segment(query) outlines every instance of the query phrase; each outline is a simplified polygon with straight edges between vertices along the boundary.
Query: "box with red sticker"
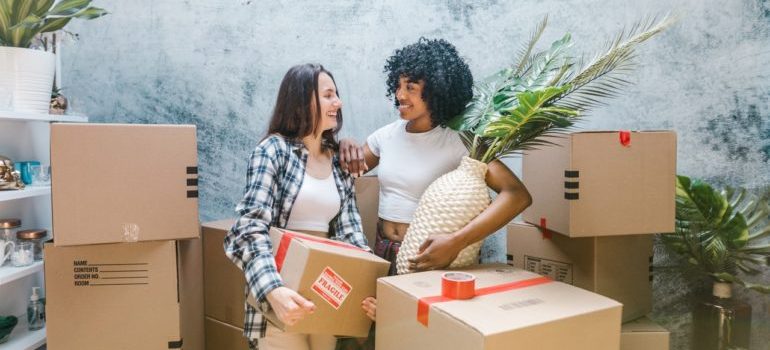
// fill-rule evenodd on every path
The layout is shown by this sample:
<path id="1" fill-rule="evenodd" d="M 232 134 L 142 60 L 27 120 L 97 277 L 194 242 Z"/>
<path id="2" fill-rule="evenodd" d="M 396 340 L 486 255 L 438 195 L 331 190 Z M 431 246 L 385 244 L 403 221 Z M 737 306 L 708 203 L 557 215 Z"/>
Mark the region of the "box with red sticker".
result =
<path id="1" fill-rule="evenodd" d="M 276 264 L 285 286 L 296 291 L 316 305 L 316 311 L 292 327 L 283 325 L 271 311 L 265 315 L 271 323 L 286 331 L 311 334 L 328 334 L 342 336 L 367 337 L 372 321 L 361 310 L 361 303 L 364 298 L 375 295 L 377 278 L 387 276 L 390 263 L 365 250 L 346 243 L 290 231 L 273 228 L 270 232 Z M 254 298 L 249 298 L 252 303 Z"/>

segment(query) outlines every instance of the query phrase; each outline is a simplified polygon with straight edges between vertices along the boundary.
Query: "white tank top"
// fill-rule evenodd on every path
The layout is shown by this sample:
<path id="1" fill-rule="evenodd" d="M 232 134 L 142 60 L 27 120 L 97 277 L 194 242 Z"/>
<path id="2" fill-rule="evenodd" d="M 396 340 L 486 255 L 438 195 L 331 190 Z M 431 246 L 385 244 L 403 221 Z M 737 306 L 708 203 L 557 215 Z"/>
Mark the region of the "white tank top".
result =
<path id="1" fill-rule="evenodd" d="M 313 177 L 306 173 L 303 180 L 301 187 L 292 207 L 290 216 L 287 223 L 287 229 L 301 231 L 310 231 L 327 232 L 329 229 L 329 222 L 339 213 L 341 206 L 341 199 L 337 189 L 333 172 L 325 179 L 318 179 Z"/>

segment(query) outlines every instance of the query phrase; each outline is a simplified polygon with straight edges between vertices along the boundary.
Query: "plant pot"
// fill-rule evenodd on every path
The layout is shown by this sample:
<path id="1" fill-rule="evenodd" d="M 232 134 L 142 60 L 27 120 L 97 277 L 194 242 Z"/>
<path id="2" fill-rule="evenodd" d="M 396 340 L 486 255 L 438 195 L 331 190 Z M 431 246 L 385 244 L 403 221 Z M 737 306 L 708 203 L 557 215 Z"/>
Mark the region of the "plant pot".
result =
<path id="1" fill-rule="evenodd" d="M 48 52 L 24 48 L 8 47 L 0 47 L 0 110 L 9 110 L 24 112 L 48 114 L 55 71 L 55 54 Z"/>
<path id="2" fill-rule="evenodd" d="M 693 329 L 692 350 L 718 350 L 749 349 L 751 324 L 751 306 L 744 302 L 736 300 L 732 297 L 732 284 L 723 282 L 714 282 L 713 295 L 697 304 L 693 312 Z"/>
<path id="3" fill-rule="evenodd" d="M 429 186 L 422 196 L 398 253 L 396 265 L 398 274 L 413 272 L 409 270 L 409 260 L 417 255 L 420 246 L 432 235 L 451 234 L 461 229 L 490 205 L 489 191 L 485 181 L 485 177 L 487 170 L 487 164 L 464 156 L 458 168 L 440 177 Z M 483 241 L 479 241 L 463 249 L 449 267 L 454 268 L 468 266 L 478 263 L 479 251 Z"/>

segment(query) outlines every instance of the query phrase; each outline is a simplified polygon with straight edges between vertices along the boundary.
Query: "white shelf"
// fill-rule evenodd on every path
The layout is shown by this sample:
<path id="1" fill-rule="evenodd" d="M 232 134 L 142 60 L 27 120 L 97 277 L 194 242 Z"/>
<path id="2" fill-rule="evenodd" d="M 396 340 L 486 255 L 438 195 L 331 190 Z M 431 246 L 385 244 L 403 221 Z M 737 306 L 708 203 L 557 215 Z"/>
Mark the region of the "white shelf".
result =
<path id="1" fill-rule="evenodd" d="M 50 122 L 88 122 L 88 117 L 81 115 L 61 115 L 41 114 L 26 112 L 21 112 L 4 110 L 0 110 L 0 121 L 4 120 L 11 121 L 27 121 Z"/>
<path id="2" fill-rule="evenodd" d="M 12 281 L 31 275 L 43 270 L 43 261 L 37 261 L 31 265 L 23 267 L 14 267 L 8 261 L 4 266 L 0 267 L 0 285 L 3 285 Z"/>
<path id="3" fill-rule="evenodd" d="M 27 324 L 26 315 L 21 316 L 18 316 L 19 322 L 12 332 L 10 338 L 7 343 L 0 344 L 0 348 L 4 350 L 34 350 L 46 343 L 46 328 L 34 331 L 29 331 Z"/>
<path id="4" fill-rule="evenodd" d="M 51 194 L 51 190 L 50 186 L 44 186 L 38 187 L 32 186 L 28 186 L 21 190 L 6 190 L 0 191 L 0 202 L 32 197 L 49 195 Z"/>

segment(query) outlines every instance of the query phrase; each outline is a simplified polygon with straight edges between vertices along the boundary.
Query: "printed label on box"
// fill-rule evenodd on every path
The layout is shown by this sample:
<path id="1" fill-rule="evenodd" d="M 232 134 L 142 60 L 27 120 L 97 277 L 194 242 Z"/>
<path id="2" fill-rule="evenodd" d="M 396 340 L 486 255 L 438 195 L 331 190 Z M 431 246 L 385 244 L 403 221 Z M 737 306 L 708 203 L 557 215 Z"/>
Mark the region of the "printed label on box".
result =
<path id="1" fill-rule="evenodd" d="M 336 310 L 339 309 L 342 304 L 350 293 L 352 289 L 351 285 L 343 279 L 333 270 L 327 266 L 312 285 L 311 289 L 321 297 Z"/>
<path id="2" fill-rule="evenodd" d="M 572 268 L 571 264 L 530 256 L 525 256 L 524 266 L 525 270 L 549 277 L 550 278 L 555 281 L 573 284 Z"/>

